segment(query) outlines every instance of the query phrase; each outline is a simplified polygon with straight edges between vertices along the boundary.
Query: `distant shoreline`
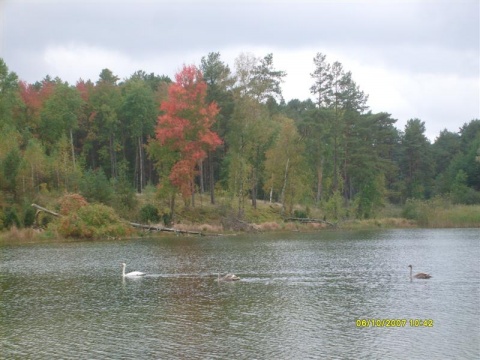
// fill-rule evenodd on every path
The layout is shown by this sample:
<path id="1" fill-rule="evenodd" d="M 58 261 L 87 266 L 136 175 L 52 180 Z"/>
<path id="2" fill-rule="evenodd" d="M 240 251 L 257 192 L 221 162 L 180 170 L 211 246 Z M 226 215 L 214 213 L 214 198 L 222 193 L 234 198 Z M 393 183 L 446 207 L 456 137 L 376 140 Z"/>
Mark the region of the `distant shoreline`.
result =
<path id="1" fill-rule="evenodd" d="M 268 222 L 257 224 L 252 224 L 252 230 L 244 231 L 240 230 L 236 231 L 222 231 L 219 226 L 207 224 L 194 224 L 188 225 L 182 224 L 178 224 L 178 230 L 186 231 L 199 231 L 203 235 L 177 235 L 184 237 L 199 238 L 213 236 L 224 236 L 228 237 L 241 234 L 243 235 L 263 233 L 308 233 L 328 231 L 348 231 L 371 230 L 417 229 L 440 229 L 463 228 L 480 228 L 480 223 L 466 226 L 451 226 L 450 222 L 447 226 L 420 226 L 416 221 L 403 218 L 381 218 L 377 219 L 357 220 L 348 220 L 337 223 L 337 227 L 318 226 L 318 224 L 303 224 L 290 222 L 281 224 L 274 222 Z M 128 236 L 115 238 L 111 237 L 102 237 L 89 239 L 57 236 L 46 231 L 31 228 L 21 229 L 14 228 L 6 231 L 0 232 L 0 245 L 28 244 L 57 242 L 98 241 L 112 241 L 145 238 L 146 237 L 167 237 L 176 236 L 171 233 L 164 233 L 156 231 L 136 231 Z M 211 230 L 219 230 L 214 232 Z"/>

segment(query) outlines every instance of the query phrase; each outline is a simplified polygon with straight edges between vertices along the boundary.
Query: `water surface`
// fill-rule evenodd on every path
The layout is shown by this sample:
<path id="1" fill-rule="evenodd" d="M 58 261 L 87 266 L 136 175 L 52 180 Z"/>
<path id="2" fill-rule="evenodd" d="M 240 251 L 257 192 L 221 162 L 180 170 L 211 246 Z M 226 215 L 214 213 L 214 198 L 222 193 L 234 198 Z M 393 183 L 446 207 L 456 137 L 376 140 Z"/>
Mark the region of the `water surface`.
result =
<path id="1" fill-rule="evenodd" d="M 7 246 L 0 247 L 0 357 L 24 359 L 84 358 L 105 359 L 115 358 L 158 359 L 176 358 L 195 359 L 302 359 L 315 358 L 346 359 L 397 358 L 401 359 L 448 358 L 476 359 L 480 357 L 480 233 L 478 229 L 444 230 L 415 230 L 351 232 L 329 231 L 306 234 L 272 234 L 209 238 L 179 237 L 122 241 L 77 242 Z M 404 319 L 408 322 L 402 327 L 356 327 L 357 319 Z M 127 271 L 139 270 L 149 273 L 145 278 L 122 280 L 120 262 L 127 262 Z M 416 271 L 432 273 L 432 279 L 410 281 L 407 267 L 410 263 Z M 217 273 L 233 272 L 243 279 L 234 283 L 216 283 Z M 433 320 L 433 327 L 410 326 L 410 319 Z"/>

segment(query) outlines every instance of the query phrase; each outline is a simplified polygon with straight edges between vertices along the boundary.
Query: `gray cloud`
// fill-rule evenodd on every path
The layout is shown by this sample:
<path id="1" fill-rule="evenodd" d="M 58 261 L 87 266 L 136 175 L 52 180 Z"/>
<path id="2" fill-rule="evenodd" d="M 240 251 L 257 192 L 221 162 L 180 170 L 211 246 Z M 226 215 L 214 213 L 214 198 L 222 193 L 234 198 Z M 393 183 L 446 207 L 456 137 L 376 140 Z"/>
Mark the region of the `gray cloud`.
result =
<path id="1" fill-rule="evenodd" d="M 347 46 L 362 44 L 375 47 L 387 46 L 394 44 L 401 46 L 430 46 L 460 50 L 478 50 L 479 5 L 477 1 L 421 1 L 417 2 L 391 1 L 352 1 L 346 2 L 324 1 L 238 1 L 234 2 L 216 1 L 203 2 L 193 1 L 166 2 L 140 1 L 100 1 L 96 2 L 56 1 L 9 1 L 6 6 L 7 40 L 6 51 L 24 46 L 39 50 L 44 44 L 72 41 L 84 41 L 91 44 L 140 52 L 173 51 L 187 47 L 193 50 L 214 44 L 220 47 L 243 43 L 287 47 L 318 46 L 340 44 Z"/>
<path id="2" fill-rule="evenodd" d="M 273 49 L 282 54 L 295 53 L 310 54 L 307 63 L 313 66 L 312 57 L 318 51 L 326 53 L 329 61 L 337 60 L 355 63 L 358 77 L 365 81 L 363 88 L 373 88 L 375 81 L 369 85 L 367 69 L 377 68 L 397 79 L 402 77 L 417 79 L 430 75 L 435 76 L 435 86 L 451 86 L 457 78 L 459 84 L 470 84 L 480 79 L 479 44 L 480 3 L 476 0 L 403 1 L 363 0 L 353 1 L 274 0 L 216 1 L 168 1 L 92 0 L 78 1 L 42 0 L 36 1 L 0 0 L 1 28 L 0 57 L 4 58 L 10 69 L 18 73 L 19 77 L 31 82 L 40 80 L 52 70 L 75 79 L 98 75 L 101 68 L 108 67 L 116 72 L 115 65 L 127 72 L 132 66 L 150 66 L 154 60 L 158 67 L 143 70 L 171 75 L 172 66 L 181 66 L 193 54 L 202 56 L 212 51 L 228 52 L 232 50 Z M 80 47 L 82 54 L 90 49 L 105 62 L 92 70 L 96 75 L 80 73 L 86 69 L 70 59 Z M 424 96 L 427 104 L 439 103 L 438 107 L 449 106 L 448 114 L 465 107 L 461 104 L 447 104 L 446 99 L 427 98 L 431 92 L 438 94 L 437 89 L 428 90 L 428 84 L 421 83 L 422 92 L 415 91 L 416 96 Z M 401 102 L 408 103 L 411 109 L 418 99 L 407 99 L 409 91 L 391 82 L 392 93 L 402 94 Z M 60 52 L 54 49 L 71 49 L 73 53 L 66 57 L 72 63 L 58 64 L 64 58 L 53 59 Z M 307 75 L 312 71 L 302 59 L 297 66 L 303 66 L 306 75 L 302 95 L 310 85 Z M 469 85 L 465 98 L 474 98 L 480 91 L 478 86 Z M 462 116 L 480 117 L 479 103 L 466 112 Z M 423 110 L 422 114 L 411 114 L 411 117 L 430 117 L 438 123 L 438 111 L 430 115 Z M 448 82 L 442 82 L 441 78 L 448 78 Z M 411 80 L 402 85 L 415 83 Z M 471 119 L 462 118 L 462 123 Z M 262 57 L 266 53 L 255 54 Z"/>

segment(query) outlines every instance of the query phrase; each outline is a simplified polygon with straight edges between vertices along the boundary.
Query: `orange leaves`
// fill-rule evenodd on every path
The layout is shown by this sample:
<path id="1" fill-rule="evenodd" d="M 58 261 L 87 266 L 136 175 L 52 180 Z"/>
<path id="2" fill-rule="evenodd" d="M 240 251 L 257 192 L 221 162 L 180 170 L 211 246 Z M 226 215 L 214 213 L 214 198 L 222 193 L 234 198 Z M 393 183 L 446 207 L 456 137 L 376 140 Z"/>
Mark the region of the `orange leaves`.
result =
<path id="1" fill-rule="evenodd" d="M 188 197 L 192 192 L 192 186 L 194 178 L 195 172 L 194 170 L 196 163 L 190 159 L 184 159 L 177 162 L 173 167 L 169 176 L 171 183 L 179 189 L 183 196 Z"/>
<path id="2" fill-rule="evenodd" d="M 60 208 L 60 214 L 64 215 L 68 215 L 72 213 L 76 213 L 80 208 L 88 205 L 88 203 L 84 197 L 79 194 L 66 194 L 59 200 Z"/>
<path id="3" fill-rule="evenodd" d="M 183 69 L 175 75 L 175 84 L 179 87 L 185 89 L 189 96 L 195 97 L 196 96 L 206 94 L 207 86 L 203 79 L 203 76 L 200 70 L 193 65 L 187 66 L 184 65 Z"/>
<path id="4" fill-rule="evenodd" d="M 22 81 L 21 80 L 19 84 L 20 88 L 20 95 L 24 103 L 29 110 L 33 116 L 37 116 L 42 107 L 44 103 L 50 96 L 53 92 L 55 84 L 51 82 L 46 81 L 42 82 L 40 86 L 32 85 Z"/>
<path id="5" fill-rule="evenodd" d="M 217 133 L 210 131 L 201 135 L 200 140 L 202 142 L 206 144 L 209 144 L 210 146 L 209 150 L 213 150 L 217 147 L 222 144 L 222 140 L 220 138 Z"/>
<path id="6" fill-rule="evenodd" d="M 168 100 L 161 103 L 161 110 L 165 113 L 158 118 L 156 137 L 160 144 L 168 147 L 179 154 L 180 160 L 171 168 L 170 179 L 175 186 L 180 189 L 184 196 L 191 194 L 197 163 L 205 158 L 208 150 L 212 150 L 219 146 L 222 142 L 218 135 L 210 129 L 214 122 L 219 109 L 216 103 L 206 104 L 207 85 L 203 80 L 203 76 L 200 70 L 192 65 L 183 67 L 181 71 L 175 75 L 176 82 L 171 84 L 168 89 Z"/>
<path id="7" fill-rule="evenodd" d="M 82 99 L 86 102 L 88 102 L 90 95 L 90 93 L 93 87 L 93 84 L 90 82 L 86 82 L 82 80 L 79 80 L 76 85 L 76 88 L 79 92 Z"/>
<path id="8" fill-rule="evenodd" d="M 185 131 L 189 124 L 188 120 L 177 117 L 169 116 L 160 116 L 158 119 L 158 125 L 156 131 L 156 136 L 162 145 L 165 145 L 169 140 L 173 140 L 177 147 L 181 147 L 181 143 L 184 138 Z"/>

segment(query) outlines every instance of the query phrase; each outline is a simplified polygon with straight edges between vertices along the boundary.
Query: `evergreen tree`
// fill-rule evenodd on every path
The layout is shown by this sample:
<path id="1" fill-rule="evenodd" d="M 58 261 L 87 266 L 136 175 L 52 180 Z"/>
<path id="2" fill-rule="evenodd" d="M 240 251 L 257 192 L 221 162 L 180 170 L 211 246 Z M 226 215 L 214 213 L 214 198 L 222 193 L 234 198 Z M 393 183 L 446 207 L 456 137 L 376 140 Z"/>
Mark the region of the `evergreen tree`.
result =
<path id="1" fill-rule="evenodd" d="M 425 123 L 418 119 L 412 119 L 407 122 L 401 141 L 401 157 L 399 161 L 401 185 L 401 191 L 403 199 L 414 198 L 421 199 L 430 197 L 431 192 L 433 169 L 433 163 L 431 153 L 431 146 L 425 135 Z"/>
<path id="2" fill-rule="evenodd" d="M 232 88 L 234 81 L 229 66 L 223 63 L 220 58 L 220 53 L 209 53 L 207 57 L 202 57 L 200 69 L 202 72 L 204 80 L 207 85 L 207 91 L 206 100 L 208 103 L 213 102 L 217 103 L 219 108 L 219 112 L 216 118 L 216 122 L 213 124 L 212 128 L 223 140 L 228 130 L 228 122 L 232 116 L 234 103 L 233 101 Z M 215 173 L 219 173 L 220 165 L 225 156 L 225 146 L 220 146 L 214 151 L 209 151 L 207 159 L 208 165 L 208 185 L 210 192 L 210 200 L 213 205 L 215 202 L 215 194 L 214 189 L 215 177 Z M 203 192 L 203 184 L 204 172 L 200 171 L 200 188 Z"/>

